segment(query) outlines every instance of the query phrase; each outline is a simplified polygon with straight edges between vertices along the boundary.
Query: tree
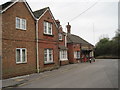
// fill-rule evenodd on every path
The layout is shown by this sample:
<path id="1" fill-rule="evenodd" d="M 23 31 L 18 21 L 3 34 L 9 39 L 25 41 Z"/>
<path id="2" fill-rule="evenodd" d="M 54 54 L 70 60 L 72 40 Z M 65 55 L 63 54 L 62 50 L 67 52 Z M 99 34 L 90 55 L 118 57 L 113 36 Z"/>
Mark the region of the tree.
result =
<path id="1" fill-rule="evenodd" d="M 117 56 L 117 57 L 120 56 L 119 54 L 120 50 L 120 30 L 116 31 L 115 35 L 112 39 L 111 41 L 109 38 L 105 37 L 100 39 L 98 43 L 96 44 L 95 49 L 95 54 L 96 58 L 98 56 L 114 56 L 112 57 Z"/>

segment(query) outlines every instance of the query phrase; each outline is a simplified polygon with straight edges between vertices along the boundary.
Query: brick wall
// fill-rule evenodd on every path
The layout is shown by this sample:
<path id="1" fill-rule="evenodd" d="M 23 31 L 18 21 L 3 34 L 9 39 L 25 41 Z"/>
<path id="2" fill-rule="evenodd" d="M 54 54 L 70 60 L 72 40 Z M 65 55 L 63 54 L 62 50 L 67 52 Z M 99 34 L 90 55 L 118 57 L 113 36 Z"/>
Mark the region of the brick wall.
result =
<path id="1" fill-rule="evenodd" d="M 62 33 L 62 40 L 59 40 L 59 45 L 65 45 L 65 35 L 63 33 L 62 26 L 59 30 L 59 33 Z"/>
<path id="2" fill-rule="evenodd" d="M 58 48 L 58 30 L 54 22 L 53 18 L 48 10 L 44 15 L 38 22 L 38 33 L 39 37 L 38 35 L 39 41 L 39 60 L 40 64 L 39 62 L 40 66 L 40 71 L 49 70 L 55 68 L 56 68 L 60 65 L 59 64 L 58 56 L 59 58 L 58 53 L 59 53 Z M 55 63 L 51 64 L 44 64 L 44 49 L 47 48 L 53 49 L 53 62 Z M 48 22 L 52 23 L 52 33 L 53 35 L 52 36 L 46 35 L 44 33 L 44 24 L 43 26 L 44 21 L 48 21 Z"/>
<path id="3" fill-rule="evenodd" d="M 3 68 L 3 78 L 7 78 L 16 76 L 21 75 L 28 74 L 36 72 L 36 51 L 35 34 L 35 22 L 33 18 L 24 3 L 25 2 L 18 2 L 11 7 L 5 12 L 4 12 L 2 16 L 3 20 L 2 28 L 3 32 L 2 42 L 3 46 L 2 47 L 3 58 L 2 66 L 3 64 L 2 70 Z M 27 63 L 23 64 L 16 64 L 16 48 L 26 48 L 27 50 Z M 15 28 L 15 24 L 16 18 L 17 17 L 21 18 L 26 19 L 27 23 L 27 30 L 20 30 Z"/>
<path id="4" fill-rule="evenodd" d="M 77 63 L 78 61 L 78 60 L 74 58 L 74 52 L 76 51 L 80 51 L 80 44 L 67 44 L 68 48 L 68 58 L 70 63 Z"/>

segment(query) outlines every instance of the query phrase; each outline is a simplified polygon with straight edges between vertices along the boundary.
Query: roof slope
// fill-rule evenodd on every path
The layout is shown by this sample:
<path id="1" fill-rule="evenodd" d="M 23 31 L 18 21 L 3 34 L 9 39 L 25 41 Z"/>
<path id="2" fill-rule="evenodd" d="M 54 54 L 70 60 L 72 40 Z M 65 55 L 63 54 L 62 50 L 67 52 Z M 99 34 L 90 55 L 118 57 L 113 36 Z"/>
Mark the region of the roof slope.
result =
<path id="1" fill-rule="evenodd" d="M 59 45 L 59 49 L 62 50 L 68 50 L 66 49 L 68 48 L 63 45 Z"/>
<path id="2" fill-rule="evenodd" d="M 6 8 L 13 3 L 15 2 L 10 1 L 5 3 L 1 5 L 0 6 L 1 11 L 2 10 Z"/>
<path id="3" fill-rule="evenodd" d="M 67 43 L 76 43 L 86 45 L 91 45 L 94 46 L 88 42 L 80 37 L 76 35 L 72 34 L 68 34 L 67 37 L 68 35 L 67 39 Z"/>
<path id="4" fill-rule="evenodd" d="M 12 0 L 10 1 L 9 1 L 1 5 L 0 6 L 0 11 L 4 11 L 3 12 L 7 10 L 5 9 L 8 9 L 14 5 L 15 3 L 20 2 L 24 2 L 26 6 L 30 12 L 34 19 L 36 19 L 32 11 L 32 10 L 29 5 L 26 1 L 27 0 Z"/>
<path id="5" fill-rule="evenodd" d="M 48 9 L 50 8 L 48 7 L 41 9 L 33 12 L 34 16 L 37 18 L 38 18 Z"/>

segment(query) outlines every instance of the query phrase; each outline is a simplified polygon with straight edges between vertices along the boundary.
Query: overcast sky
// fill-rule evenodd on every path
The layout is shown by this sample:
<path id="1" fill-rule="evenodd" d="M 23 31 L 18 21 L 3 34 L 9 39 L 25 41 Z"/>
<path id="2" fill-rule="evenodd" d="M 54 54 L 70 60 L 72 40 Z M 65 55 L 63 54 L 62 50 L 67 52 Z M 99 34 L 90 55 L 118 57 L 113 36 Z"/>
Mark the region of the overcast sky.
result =
<path id="1" fill-rule="evenodd" d="M 112 38 L 115 34 L 115 32 L 118 28 L 118 0 L 27 0 L 30 6 L 33 11 L 41 9 L 45 7 L 50 7 L 51 10 L 55 19 L 59 19 L 64 31 L 66 31 L 66 28 L 67 22 L 70 22 L 71 28 L 71 33 L 74 34 L 78 35 L 89 42 L 93 44 L 93 45 L 97 43 L 102 36 L 106 36 L 110 38 Z M 94 6 L 83 14 L 81 16 L 80 14 L 93 5 L 94 4 L 95 4 Z M 0 0 L 0 4 L 1 4 L 8 1 L 10 0 Z M 73 19 L 77 16 L 80 16 L 75 19 Z"/>

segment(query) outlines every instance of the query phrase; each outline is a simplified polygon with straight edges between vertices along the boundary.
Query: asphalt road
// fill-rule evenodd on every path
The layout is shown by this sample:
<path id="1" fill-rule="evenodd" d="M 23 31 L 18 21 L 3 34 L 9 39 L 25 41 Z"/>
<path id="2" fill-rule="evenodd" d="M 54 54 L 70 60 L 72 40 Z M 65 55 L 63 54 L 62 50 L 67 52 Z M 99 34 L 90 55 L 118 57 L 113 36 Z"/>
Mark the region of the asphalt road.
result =
<path id="1" fill-rule="evenodd" d="M 103 59 L 99 60 L 95 60 L 97 61 L 92 63 L 84 63 L 74 64 L 63 66 L 60 69 L 51 71 L 49 72 L 41 73 L 39 76 L 35 77 L 34 78 L 34 79 L 18 86 L 20 88 L 118 88 L 118 60 L 114 59 Z"/>

